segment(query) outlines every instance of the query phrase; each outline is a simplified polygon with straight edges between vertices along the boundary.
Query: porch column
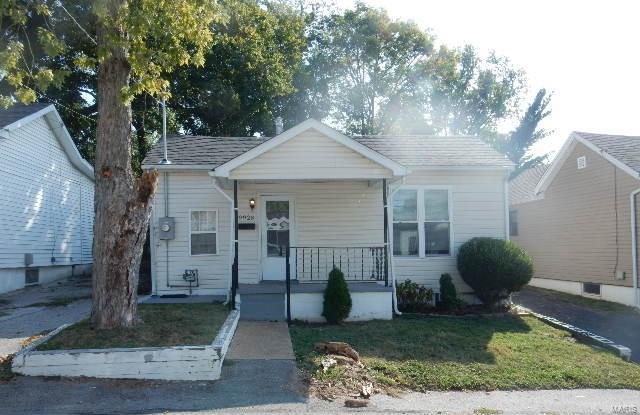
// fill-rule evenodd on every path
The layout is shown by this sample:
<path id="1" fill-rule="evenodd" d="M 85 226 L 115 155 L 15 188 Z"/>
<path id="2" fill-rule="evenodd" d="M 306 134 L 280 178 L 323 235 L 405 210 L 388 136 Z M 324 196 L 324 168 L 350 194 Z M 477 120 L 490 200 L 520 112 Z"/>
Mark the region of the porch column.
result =
<path id="1" fill-rule="evenodd" d="M 234 260 L 232 270 L 232 296 L 231 303 L 232 309 L 236 308 L 235 300 L 238 287 L 238 282 L 239 280 L 238 275 L 239 271 L 238 248 L 239 244 L 238 239 L 238 184 L 237 180 L 234 180 L 234 200 L 233 204 L 234 214 Z"/>
<path id="2" fill-rule="evenodd" d="M 387 211 L 388 213 L 387 198 L 387 180 L 383 178 L 382 182 L 383 204 L 383 210 L 384 220 L 383 225 L 384 237 L 384 272 L 385 286 L 388 286 L 388 267 L 389 263 L 388 258 L 389 258 L 388 235 L 388 218 Z"/>

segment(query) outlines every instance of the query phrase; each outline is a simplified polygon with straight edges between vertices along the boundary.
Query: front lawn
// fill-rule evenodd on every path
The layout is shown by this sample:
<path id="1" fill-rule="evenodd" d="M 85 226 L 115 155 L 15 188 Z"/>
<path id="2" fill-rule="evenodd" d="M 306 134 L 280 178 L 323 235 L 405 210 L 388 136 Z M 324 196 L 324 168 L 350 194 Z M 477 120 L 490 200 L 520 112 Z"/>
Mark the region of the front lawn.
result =
<path id="1" fill-rule="evenodd" d="M 214 304 L 141 304 L 137 309 L 142 322 L 134 327 L 126 329 L 100 330 L 94 330 L 87 319 L 64 330 L 45 343 L 40 345 L 36 350 L 46 350 L 133 347 L 164 347 L 182 345 L 202 345 L 211 344 L 228 314 L 227 308 L 218 302 Z"/>
<path id="2" fill-rule="evenodd" d="M 353 386 L 364 381 L 371 381 L 379 388 L 396 388 L 420 391 L 435 390 L 492 390 L 582 388 L 625 388 L 640 389 L 640 365 L 629 363 L 610 353 L 576 342 L 567 332 L 553 328 L 530 316 L 478 317 L 413 317 L 406 316 L 390 321 L 374 321 L 362 323 L 348 323 L 341 326 L 302 324 L 292 325 L 290 330 L 297 360 L 300 366 L 318 388 L 340 384 Z M 364 379 L 349 379 L 350 372 L 341 366 L 332 367 L 325 372 L 317 369 L 323 356 L 313 350 L 314 343 L 322 341 L 342 341 L 351 344 L 360 354 L 365 365 Z"/>

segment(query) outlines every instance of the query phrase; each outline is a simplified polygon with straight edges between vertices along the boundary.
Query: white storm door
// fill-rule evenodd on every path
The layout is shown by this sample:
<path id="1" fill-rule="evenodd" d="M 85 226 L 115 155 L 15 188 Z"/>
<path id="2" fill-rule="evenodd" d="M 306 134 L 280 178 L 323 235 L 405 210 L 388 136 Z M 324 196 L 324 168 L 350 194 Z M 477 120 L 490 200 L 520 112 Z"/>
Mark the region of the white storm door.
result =
<path id="1" fill-rule="evenodd" d="M 263 197 L 263 213 L 262 221 L 263 225 L 262 244 L 262 280 L 285 280 L 286 276 L 285 259 L 286 261 L 286 248 L 289 246 L 292 239 L 293 225 L 293 200 L 290 198 L 269 196 L 271 197 Z"/>

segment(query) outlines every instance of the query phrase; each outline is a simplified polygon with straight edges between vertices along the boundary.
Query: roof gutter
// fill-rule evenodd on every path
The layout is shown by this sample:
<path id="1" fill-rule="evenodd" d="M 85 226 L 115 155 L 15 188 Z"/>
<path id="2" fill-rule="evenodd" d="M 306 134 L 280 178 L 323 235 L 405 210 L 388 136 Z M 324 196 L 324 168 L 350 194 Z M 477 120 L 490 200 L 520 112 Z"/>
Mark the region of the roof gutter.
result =
<path id="1" fill-rule="evenodd" d="M 634 296 L 634 307 L 640 307 L 640 302 L 638 290 L 638 274 L 637 235 L 637 225 L 636 220 L 637 216 L 636 211 L 636 195 L 640 192 L 640 188 L 639 188 L 630 193 L 631 228 L 632 240 L 632 272 Z"/>

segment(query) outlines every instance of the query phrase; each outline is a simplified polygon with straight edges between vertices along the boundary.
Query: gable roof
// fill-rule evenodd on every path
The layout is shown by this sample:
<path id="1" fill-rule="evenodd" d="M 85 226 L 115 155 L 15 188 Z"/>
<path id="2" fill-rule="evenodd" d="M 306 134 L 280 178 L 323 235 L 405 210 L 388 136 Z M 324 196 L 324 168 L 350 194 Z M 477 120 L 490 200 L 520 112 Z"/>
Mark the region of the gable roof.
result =
<path id="1" fill-rule="evenodd" d="M 370 160 L 388 169 L 393 172 L 394 176 L 401 176 L 406 174 L 406 167 L 393 160 L 326 125 L 314 119 L 309 119 L 258 145 L 244 153 L 215 168 L 215 176 L 228 177 L 230 171 L 284 143 L 304 132 L 311 129 L 315 130 L 327 137 L 339 143 Z"/>
<path id="2" fill-rule="evenodd" d="M 310 120 L 308 126 L 312 124 L 314 129 L 321 125 L 342 136 L 341 140 L 355 146 L 371 155 L 381 156 L 404 168 L 440 168 L 444 167 L 506 169 L 513 169 L 513 163 L 477 137 L 461 136 L 444 137 L 440 136 L 358 136 L 352 137 L 345 136 L 317 121 Z M 178 169 L 218 169 L 225 164 L 239 158 L 244 154 L 263 144 L 270 143 L 287 132 L 275 137 L 219 137 L 197 136 L 176 136 L 167 138 L 167 151 L 171 165 L 159 165 L 160 161 L 163 157 L 163 146 L 161 141 L 155 144 L 143 162 L 143 168 Z M 264 147 L 258 151 L 263 151 Z"/>
<path id="3" fill-rule="evenodd" d="M 547 164 L 542 164 L 523 171 L 509 182 L 509 200 L 511 205 L 528 202 L 539 198 L 535 193 L 534 190 L 543 175 L 550 166 Z"/>
<path id="4" fill-rule="evenodd" d="M 11 129 L 13 124 L 17 123 L 22 120 L 22 124 L 28 122 L 28 120 L 23 120 L 30 116 L 34 115 L 37 113 L 52 105 L 45 103 L 36 103 L 28 105 L 15 104 L 5 109 L 0 109 L 0 128 L 3 129 L 7 128 Z"/>
<path id="5" fill-rule="evenodd" d="M 93 181 L 94 179 L 94 172 L 93 168 L 80 154 L 54 105 L 42 103 L 34 103 L 36 104 L 24 105 L 17 104 L 5 109 L 0 109 L 0 138 L 11 138 L 12 132 L 40 117 L 44 117 L 54 135 L 57 139 L 73 165 L 81 172 Z"/>
<path id="6" fill-rule="evenodd" d="M 569 137 L 550 166 L 540 180 L 533 192 L 537 194 L 546 190 L 560 170 L 562 166 L 571 153 L 576 148 L 577 143 L 581 143 L 611 163 L 636 179 L 640 179 L 640 136 L 630 136 L 599 134 L 580 132 L 573 132 Z"/>

